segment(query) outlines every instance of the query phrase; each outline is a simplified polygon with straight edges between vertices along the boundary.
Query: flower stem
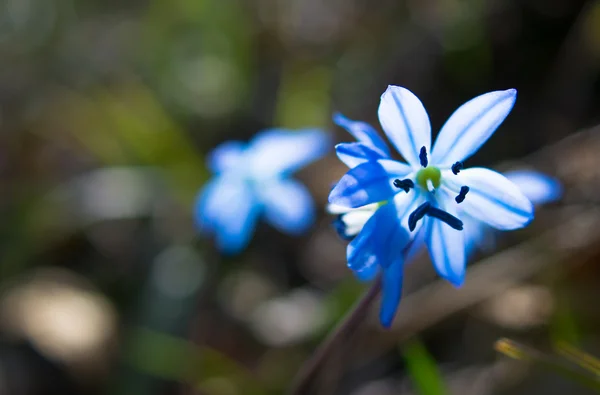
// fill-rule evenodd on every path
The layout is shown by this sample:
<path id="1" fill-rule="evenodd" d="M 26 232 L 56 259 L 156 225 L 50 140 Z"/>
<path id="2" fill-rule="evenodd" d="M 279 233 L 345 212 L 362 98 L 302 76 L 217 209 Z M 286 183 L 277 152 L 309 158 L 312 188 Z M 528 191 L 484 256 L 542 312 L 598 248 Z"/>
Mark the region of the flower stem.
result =
<path id="1" fill-rule="evenodd" d="M 340 342 L 346 339 L 348 335 L 352 334 L 357 328 L 366 316 L 373 302 L 379 294 L 381 289 L 381 278 L 379 275 L 372 285 L 356 303 L 354 307 L 349 311 L 341 322 L 334 328 L 323 342 L 318 347 L 312 355 L 305 362 L 300 369 L 293 382 L 288 395 L 300 395 L 309 393 L 308 388 L 314 376 L 318 369 Z"/>

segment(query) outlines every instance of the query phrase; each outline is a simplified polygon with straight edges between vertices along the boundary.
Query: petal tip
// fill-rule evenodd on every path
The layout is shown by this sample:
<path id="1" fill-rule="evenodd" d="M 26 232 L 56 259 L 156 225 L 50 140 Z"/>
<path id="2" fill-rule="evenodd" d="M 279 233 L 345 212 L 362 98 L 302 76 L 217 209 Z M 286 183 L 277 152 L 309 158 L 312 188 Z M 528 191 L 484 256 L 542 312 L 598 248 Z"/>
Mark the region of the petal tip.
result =
<path id="1" fill-rule="evenodd" d="M 333 122 L 339 126 L 340 126 L 347 121 L 347 119 L 341 112 L 337 111 L 332 114 L 332 118 Z"/>
<path id="2" fill-rule="evenodd" d="M 380 322 L 383 328 L 389 330 L 391 327 L 394 319 L 394 315 L 389 315 L 382 313 L 381 313 L 379 318 L 380 320 Z"/>

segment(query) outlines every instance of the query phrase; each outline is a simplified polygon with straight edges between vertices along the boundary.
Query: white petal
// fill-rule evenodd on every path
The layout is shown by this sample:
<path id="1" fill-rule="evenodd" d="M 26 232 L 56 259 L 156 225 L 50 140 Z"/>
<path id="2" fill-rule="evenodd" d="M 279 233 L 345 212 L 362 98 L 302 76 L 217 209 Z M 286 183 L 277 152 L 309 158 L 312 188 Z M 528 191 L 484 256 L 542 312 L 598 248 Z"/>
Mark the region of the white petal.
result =
<path id="1" fill-rule="evenodd" d="M 428 154 L 429 154 L 431 142 L 431 128 L 429 119 L 426 111 L 420 100 L 411 92 L 404 88 L 390 85 L 381 97 L 381 100 L 378 112 L 379 119 L 383 129 L 391 142 L 413 168 L 420 167 L 419 153 L 422 147 L 426 148 Z"/>
<path id="2" fill-rule="evenodd" d="M 457 161 L 462 161 L 469 157 L 481 147 L 495 131 L 510 112 L 515 102 L 517 93 L 515 89 L 490 92 L 472 99 L 461 106 L 454 112 L 443 126 L 434 145 L 431 155 L 431 162 L 440 167 L 449 167 Z"/>
<path id="3" fill-rule="evenodd" d="M 469 215 L 498 229 L 507 230 L 520 228 L 528 224 L 533 218 L 533 205 L 515 184 L 499 173 L 485 168 L 472 168 L 461 171 L 457 176 L 449 175 L 443 176 L 444 184 L 456 191 L 463 185 L 467 185 L 470 189 L 465 199 L 460 205 L 460 209 Z"/>

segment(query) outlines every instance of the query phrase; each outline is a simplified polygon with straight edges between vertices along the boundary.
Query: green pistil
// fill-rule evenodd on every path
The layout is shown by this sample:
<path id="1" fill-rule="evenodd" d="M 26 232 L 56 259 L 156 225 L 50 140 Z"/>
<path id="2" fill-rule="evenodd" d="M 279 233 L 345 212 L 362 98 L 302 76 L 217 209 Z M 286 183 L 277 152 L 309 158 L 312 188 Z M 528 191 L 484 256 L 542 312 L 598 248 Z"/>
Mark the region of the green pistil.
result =
<path id="1" fill-rule="evenodd" d="M 416 183 L 426 190 L 428 190 L 428 181 L 430 180 L 434 188 L 439 188 L 441 180 L 441 171 L 437 167 L 429 166 L 418 171 L 416 178 Z"/>

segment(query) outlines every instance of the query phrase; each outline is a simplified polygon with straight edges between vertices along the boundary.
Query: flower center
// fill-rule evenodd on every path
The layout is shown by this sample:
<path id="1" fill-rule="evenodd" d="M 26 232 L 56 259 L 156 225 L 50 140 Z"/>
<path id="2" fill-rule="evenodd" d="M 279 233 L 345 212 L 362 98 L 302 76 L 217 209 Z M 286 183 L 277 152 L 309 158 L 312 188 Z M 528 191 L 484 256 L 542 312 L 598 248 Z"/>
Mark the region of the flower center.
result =
<path id="1" fill-rule="evenodd" d="M 430 190 L 431 186 L 436 189 L 440 187 L 441 181 L 441 171 L 436 167 L 432 166 L 428 166 L 421 169 L 417 172 L 416 179 L 417 184 L 426 190 Z"/>

